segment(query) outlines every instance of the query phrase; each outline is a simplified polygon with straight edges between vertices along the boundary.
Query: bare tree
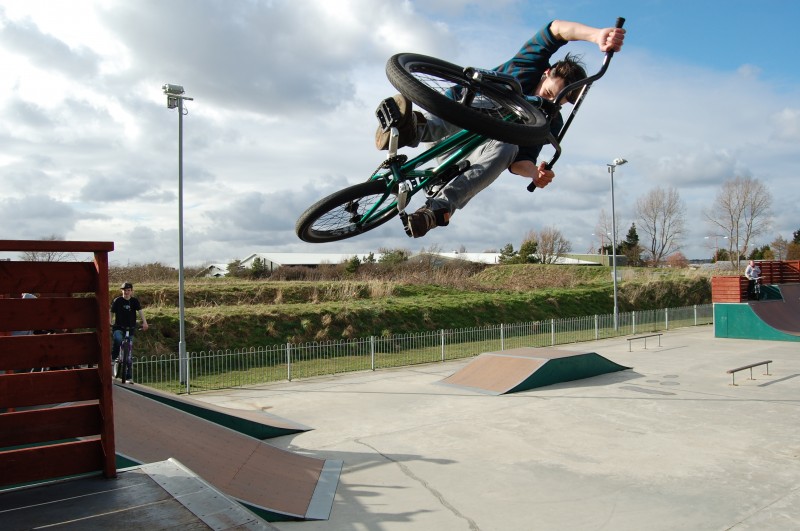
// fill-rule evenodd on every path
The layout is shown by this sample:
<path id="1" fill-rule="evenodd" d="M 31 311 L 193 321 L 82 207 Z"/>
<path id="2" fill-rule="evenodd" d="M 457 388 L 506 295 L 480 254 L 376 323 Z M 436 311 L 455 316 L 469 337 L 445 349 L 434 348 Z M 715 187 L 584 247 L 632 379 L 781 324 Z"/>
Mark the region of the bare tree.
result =
<path id="1" fill-rule="evenodd" d="M 774 254 L 776 260 L 782 260 L 786 259 L 789 243 L 789 242 L 779 235 L 770 245 L 770 247 Z"/>
<path id="2" fill-rule="evenodd" d="M 20 258 L 22 261 L 43 262 L 58 262 L 75 260 L 74 253 L 62 251 L 25 251 L 20 254 Z M 65 239 L 61 236 L 54 234 L 40 239 L 43 241 L 61 241 Z"/>
<path id="3" fill-rule="evenodd" d="M 645 249 L 653 265 L 656 266 L 662 262 L 665 257 L 679 250 L 681 246 L 681 239 L 684 233 L 686 217 L 686 208 L 677 190 L 673 187 L 666 189 L 657 187 L 636 201 L 636 212 L 638 219 L 637 227 L 648 236 L 643 241 Z"/>
<path id="4" fill-rule="evenodd" d="M 706 212 L 705 217 L 715 228 L 719 228 L 728 235 L 729 255 L 732 264 L 739 270 L 741 266 L 741 257 L 746 256 L 751 241 L 768 230 L 771 219 L 772 197 L 765 185 L 759 179 L 736 177 L 725 182 L 720 190 L 710 211 Z"/>
<path id="5" fill-rule="evenodd" d="M 598 237 L 600 241 L 601 254 L 611 248 L 613 240 L 612 230 L 613 226 L 611 216 L 603 209 L 601 209 L 595 229 L 594 235 Z M 618 244 L 620 243 L 619 232 L 620 223 L 617 223 L 617 229 L 616 240 Z"/>
<path id="6" fill-rule="evenodd" d="M 531 231 L 525 236 L 525 241 L 532 241 L 537 242 L 537 249 L 536 253 L 543 264 L 552 264 L 557 262 L 559 258 L 563 257 L 572 250 L 572 244 L 563 235 L 560 230 L 554 227 L 546 227 L 539 232 Z"/>

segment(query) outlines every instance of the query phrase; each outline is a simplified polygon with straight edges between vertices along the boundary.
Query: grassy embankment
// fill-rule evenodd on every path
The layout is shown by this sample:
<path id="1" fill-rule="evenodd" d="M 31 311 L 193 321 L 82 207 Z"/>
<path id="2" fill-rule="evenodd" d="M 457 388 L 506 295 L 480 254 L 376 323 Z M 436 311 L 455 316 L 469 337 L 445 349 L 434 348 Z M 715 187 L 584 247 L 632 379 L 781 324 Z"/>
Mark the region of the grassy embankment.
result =
<path id="1" fill-rule="evenodd" d="M 489 267 L 477 272 L 430 271 L 401 276 L 328 281 L 255 281 L 236 279 L 191 279 L 185 283 L 186 342 L 188 351 L 231 349 L 286 343 L 335 340 L 442 329 L 450 329 L 613 313 L 613 286 L 609 267 L 511 265 Z M 710 281 L 706 276 L 687 270 L 659 270 L 621 267 L 622 280 L 619 284 L 620 312 L 710 303 Z M 176 282 L 146 282 L 136 284 L 136 294 L 144 304 L 151 330 L 137 335 L 137 351 L 152 354 L 177 352 L 178 339 L 178 291 Z"/>

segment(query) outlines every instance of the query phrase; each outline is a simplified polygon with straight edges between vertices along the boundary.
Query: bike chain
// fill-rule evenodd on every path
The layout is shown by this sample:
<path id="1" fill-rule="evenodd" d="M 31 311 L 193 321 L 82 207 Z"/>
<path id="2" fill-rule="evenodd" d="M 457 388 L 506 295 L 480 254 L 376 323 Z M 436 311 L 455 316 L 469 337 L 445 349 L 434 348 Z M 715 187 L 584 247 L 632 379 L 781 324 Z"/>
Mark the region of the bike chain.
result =
<path id="1" fill-rule="evenodd" d="M 396 163 L 403 165 L 408 159 L 408 155 L 395 155 L 384 160 L 376 169 L 372 174 L 373 177 L 379 170 L 384 169 L 389 169 L 390 165 Z"/>

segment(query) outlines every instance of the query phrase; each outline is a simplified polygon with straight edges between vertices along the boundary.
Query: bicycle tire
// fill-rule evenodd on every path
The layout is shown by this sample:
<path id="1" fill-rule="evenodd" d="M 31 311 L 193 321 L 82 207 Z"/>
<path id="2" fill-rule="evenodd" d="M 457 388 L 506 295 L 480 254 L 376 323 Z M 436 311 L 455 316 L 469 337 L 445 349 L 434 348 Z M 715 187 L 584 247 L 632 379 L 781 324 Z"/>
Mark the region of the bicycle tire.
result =
<path id="1" fill-rule="evenodd" d="M 321 243 L 342 240 L 367 232 L 387 222 L 398 214 L 398 210 L 393 208 L 364 223 L 359 222 L 354 218 L 361 216 L 386 195 L 386 182 L 381 179 L 375 179 L 344 188 L 322 199 L 307 209 L 299 218 L 295 226 L 296 233 L 301 240 L 311 243 Z M 384 202 L 388 207 L 394 200 L 394 194 L 389 193 Z"/>
<path id="2" fill-rule="evenodd" d="M 549 121 L 544 113 L 527 102 L 522 95 L 491 83 L 472 80 L 464 74 L 462 67 L 433 57 L 410 53 L 402 53 L 391 56 L 386 65 L 386 74 L 390 82 L 399 92 L 425 110 L 461 128 L 501 141 L 521 145 L 533 145 L 545 140 L 549 132 Z M 470 105 L 462 104 L 446 93 L 452 93 L 454 87 L 468 87 L 480 96 Z"/>
<path id="3" fill-rule="evenodd" d="M 127 338 L 123 342 L 121 348 L 123 357 L 122 370 L 122 376 L 121 380 L 124 382 L 132 378 L 132 345 Z"/>

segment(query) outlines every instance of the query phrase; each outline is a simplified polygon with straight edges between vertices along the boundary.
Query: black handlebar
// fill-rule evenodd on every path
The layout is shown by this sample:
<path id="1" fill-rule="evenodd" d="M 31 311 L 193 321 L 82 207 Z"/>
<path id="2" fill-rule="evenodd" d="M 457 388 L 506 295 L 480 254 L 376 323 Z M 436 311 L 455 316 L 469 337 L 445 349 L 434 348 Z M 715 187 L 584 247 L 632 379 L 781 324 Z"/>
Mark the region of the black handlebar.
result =
<path id="1" fill-rule="evenodd" d="M 563 88 L 555 98 L 556 112 L 560 109 L 560 103 L 566 95 L 578 89 L 582 89 L 573 107 L 571 114 L 556 136 L 550 135 L 550 144 L 554 147 L 556 151 L 553 157 L 546 165 L 546 169 L 551 170 L 561 153 L 560 143 L 578 111 L 593 82 L 600 78 L 604 75 L 615 52 L 612 50 L 605 53 L 603 62 L 599 71 L 594 75 L 575 82 Z M 616 21 L 615 28 L 622 28 L 625 22 L 625 17 L 618 17 Z M 533 192 L 537 188 L 535 184 L 532 180 L 527 187 L 528 192 Z"/>

